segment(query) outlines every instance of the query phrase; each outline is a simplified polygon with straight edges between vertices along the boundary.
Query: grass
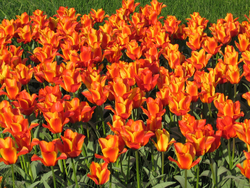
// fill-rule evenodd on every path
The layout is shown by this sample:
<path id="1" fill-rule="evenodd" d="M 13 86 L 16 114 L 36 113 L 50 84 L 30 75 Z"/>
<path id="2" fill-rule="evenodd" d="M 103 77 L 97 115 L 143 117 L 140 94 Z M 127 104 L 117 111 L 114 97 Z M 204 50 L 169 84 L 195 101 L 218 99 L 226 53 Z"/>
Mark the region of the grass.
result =
<path id="1" fill-rule="evenodd" d="M 201 16 L 207 18 L 211 23 L 215 23 L 219 18 L 225 18 L 227 13 L 232 13 L 236 19 L 237 16 L 241 22 L 247 19 L 243 15 L 249 15 L 250 6 L 248 5 L 250 0 L 197 0 L 168 0 L 163 2 L 168 6 L 162 10 L 162 16 L 167 17 L 167 15 L 174 15 L 180 20 L 184 23 L 186 23 L 186 18 L 189 18 L 193 12 L 199 12 Z M 48 16 L 52 16 L 56 14 L 56 10 L 61 6 L 75 7 L 77 13 L 84 14 L 88 14 L 91 8 L 96 9 L 103 8 L 109 16 L 117 11 L 121 6 L 121 0 L 14 0 L 8 1 L 4 0 L 0 0 L 0 20 L 3 20 L 4 18 L 11 19 L 15 19 L 15 16 L 26 12 L 30 15 L 37 9 L 43 10 Z M 149 0 L 135 0 L 135 2 L 140 2 L 142 7 L 152 2 Z M 160 2 L 164 1 L 158 0 Z"/>

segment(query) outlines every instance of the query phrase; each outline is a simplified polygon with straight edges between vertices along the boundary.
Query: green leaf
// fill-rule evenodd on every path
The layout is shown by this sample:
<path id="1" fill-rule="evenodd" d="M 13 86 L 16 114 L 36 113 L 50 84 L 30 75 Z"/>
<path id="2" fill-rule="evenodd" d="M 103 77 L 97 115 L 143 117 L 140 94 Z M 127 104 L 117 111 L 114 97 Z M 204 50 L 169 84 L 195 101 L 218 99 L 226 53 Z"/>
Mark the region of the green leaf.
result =
<path id="1" fill-rule="evenodd" d="M 164 188 L 172 185 L 176 183 L 177 182 L 164 182 L 162 183 L 161 183 L 157 185 L 152 187 L 153 188 Z"/>
<path id="2" fill-rule="evenodd" d="M 204 176 L 205 177 L 211 178 L 212 174 L 210 170 L 207 170 L 203 171 L 200 175 L 200 177 Z"/>
<path id="3" fill-rule="evenodd" d="M 197 120 L 200 120 L 200 116 L 194 111 L 192 111 L 195 116 Z"/>
<path id="4" fill-rule="evenodd" d="M 179 182 L 182 187 L 185 187 L 185 178 L 181 176 L 177 175 L 173 177 Z M 189 182 L 187 180 L 187 188 L 192 188 Z"/>
<path id="5" fill-rule="evenodd" d="M 33 183 L 26 188 L 33 188 L 41 182 L 39 181 L 37 181 Z"/>
<path id="6" fill-rule="evenodd" d="M 36 179 L 38 174 L 41 172 L 42 168 L 42 164 L 41 163 L 37 161 L 33 161 L 32 163 L 31 161 L 31 170 L 34 180 Z"/>
<path id="7" fill-rule="evenodd" d="M 220 166 L 217 173 L 218 173 L 218 177 L 219 176 L 225 173 L 229 172 L 229 170 L 223 166 Z"/>

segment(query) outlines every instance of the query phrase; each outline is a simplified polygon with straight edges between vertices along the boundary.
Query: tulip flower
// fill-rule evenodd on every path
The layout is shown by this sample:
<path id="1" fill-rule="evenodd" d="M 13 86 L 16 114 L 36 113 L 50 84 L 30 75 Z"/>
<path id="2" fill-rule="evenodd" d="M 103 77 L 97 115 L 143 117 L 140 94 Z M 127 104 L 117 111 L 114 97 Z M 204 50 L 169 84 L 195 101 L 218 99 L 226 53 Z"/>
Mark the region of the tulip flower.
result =
<path id="1" fill-rule="evenodd" d="M 196 154 L 196 151 L 194 147 L 191 143 L 184 143 L 186 144 L 178 143 L 174 143 L 175 151 L 177 157 L 177 161 L 175 160 L 170 156 L 168 158 L 170 161 L 175 162 L 178 166 L 179 168 L 188 170 L 192 168 L 192 167 L 196 165 L 200 162 L 201 158 L 199 158 L 193 162 L 194 159 Z"/>
<path id="2" fill-rule="evenodd" d="M 145 131 L 145 126 L 141 120 L 134 121 L 131 119 L 129 119 L 125 126 L 121 127 L 121 131 L 120 133 L 127 146 L 132 149 L 138 149 L 142 146 L 146 145 L 148 143 L 150 136 L 151 138 L 154 134 L 153 132 L 149 131 Z"/>
<path id="3" fill-rule="evenodd" d="M 56 165 L 58 160 L 63 159 L 67 159 L 67 155 L 65 153 L 61 153 L 61 154 L 58 158 L 58 149 L 55 141 L 50 142 L 42 141 L 38 141 L 37 144 L 39 144 L 41 150 L 42 158 L 40 157 L 35 154 L 31 157 L 31 161 L 35 161 L 39 160 L 40 161 L 46 166 L 54 166 Z"/>
<path id="4" fill-rule="evenodd" d="M 110 172 L 107 167 L 108 165 L 108 163 L 104 162 L 106 163 L 97 164 L 99 163 L 92 162 L 90 166 L 90 173 L 86 175 L 96 183 L 96 185 L 100 185 L 104 184 L 108 181 L 109 181 L 110 176 Z"/>
<path id="5" fill-rule="evenodd" d="M 103 156 L 96 154 L 95 155 L 96 158 L 102 158 L 105 162 L 110 163 L 114 163 L 121 154 L 126 152 L 127 150 L 128 149 L 124 148 L 125 143 L 124 142 L 119 136 L 115 135 L 109 135 L 105 138 L 99 138 L 98 141 L 102 150 Z"/>
<path id="6" fill-rule="evenodd" d="M 164 114 L 165 113 L 165 109 L 163 109 L 163 105 L 160 99 L 161 98 L 156 98 L 155 100 L 152 98 L 150 97 L 146 99 L 147 109 L 147 111 L 145 108 L 141 107 L 144 113 L 147 115 L 149 119 L 153 119 L 157 117 L 162 117 Z"/>
<path id="7" fill-rule="evenodd" d="M 234 124 L 234 128 L 239 139 L 246 143 L 248 150 L 249 152 L 250 150 L 250 121 L 249 119 L 245 119 L 244 122 L 240 123 L 238 123 Z"/>
<path id="8" fill-rule="evenodd" d="M 245 162 L 244 160 L 243 162 L 243 166 L 240 165 L 242 164 L 237 164 L 236 166 L 240 169 L 241 173 L 247 178 L 250 179 L 250 153 L 245 151 L 243 151 L 246 158 Z"/>
<path id="9" fill-rule="evenodd" d="M 84 142 L 85 136 L 76 132 L 74 132 L 70 129 L 68 129 L 64 132 L 64 136 L 60 136 L 63 142 L 62 144 L 60 139 L 58 139 L 54 140 L 58 148 L 61 153 L 64 153 L 68 156 L 66 157 L 74 158 L 80 155 L 81 151 L 82 151 L 82 147 Z"/>
<path id="10" fill-rule="evenodd" d="M 12 103 L 15 107 L 20 109 L 21 113 L 28 116 L 34 112 L 38 111 L 37 110 L 36 108 L 37 100 L 36 102 L 37 95 L 35 94 L 30 95 L 26 90 L 23 90 L 17 95 L 16 100 L 18 101 L 13 101 Z"/>
<path id="11" fill-rule="evenodd" d="M 169 132 L 164 129 L 160 130 L 162 129 L 158 129 L 155 131 L 156 139 L 157 137 L 157 142 L 155 142 L 152 138 L 152 141 L 159 152 L 166 152 L 170 146 L 174 143 L 175 143 L 175 139 L 172 139 L 170 142 L 170 136 Z"/>
<path id="12" fill-rule="evenodd" d="M 69 120 L 66 116 L 64 112 L 60 112 L 54 111 L 56 112 L 48 112 L 44 113 L 44 117 L 47 123 L 47 125 L 42 123 L 43 127 L 47 128 L 54 134 L 61 133 L 63 129 L 63 126 L 69 122 Z"/>
<path id="13" fill-rule="evenodd" d="M 22 147 L 18 153 L 17 152 L 17 148 L 16 148 L 14 140 L 10 137 L 6 137 L 5 139 L 1 138 L 0 139 L 0 156 L 1 154 L 0 162 L 4 162 L 7 165 L 15 164 L 18 158 L 18 156 L 27 154 L 29 151 L 26 147 Z"/>
<path id="14" fill-rule="evenodd" d="M 197 130 L 194 134 L 192 133 L 187 133 L 186 136 L 188 142 L 192 143 L 196 150 L 196 156 L 201 156 L 205 154 L 210 148 L 212 144 L 215 140 L 215 137 L 203 134 L 205 133 L 205 132 L 201 130 Z"/>

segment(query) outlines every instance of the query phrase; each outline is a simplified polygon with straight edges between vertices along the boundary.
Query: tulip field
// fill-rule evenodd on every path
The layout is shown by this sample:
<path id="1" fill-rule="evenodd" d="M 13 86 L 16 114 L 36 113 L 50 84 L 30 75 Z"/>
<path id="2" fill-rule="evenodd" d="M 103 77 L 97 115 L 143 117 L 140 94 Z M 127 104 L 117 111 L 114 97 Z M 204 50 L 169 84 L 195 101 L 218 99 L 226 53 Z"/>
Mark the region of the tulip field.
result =
<path id="1" fill-rule="evenodd" d="M 107 14 L 103 8 L 91 9 L 86 13 L 78 13 L 75 8 L 60 6 L 52 17 L 39 8 L 30 14 L 23 12 L 17 15 L 15 19 L 7 18 L 7 14 L 1 21 L 0 28 L 0 188 L 48 188 L 52 187 L 83 188 L 124 188 L 135 187 L 140 188 L 191 187 L 222 188 L 250 188 L 250 9 L 241 21 L 229 11 L 224 17 L 211 22 L 197 11 L 188 16 L 185 24 L 174 15 L 161 16 L 168 5 L 155 0 L 143 5 L 133 0 L 122 0 L 118 9 L 112 14 Z M 1 8 L 0 13 L 5 14 Z"/>

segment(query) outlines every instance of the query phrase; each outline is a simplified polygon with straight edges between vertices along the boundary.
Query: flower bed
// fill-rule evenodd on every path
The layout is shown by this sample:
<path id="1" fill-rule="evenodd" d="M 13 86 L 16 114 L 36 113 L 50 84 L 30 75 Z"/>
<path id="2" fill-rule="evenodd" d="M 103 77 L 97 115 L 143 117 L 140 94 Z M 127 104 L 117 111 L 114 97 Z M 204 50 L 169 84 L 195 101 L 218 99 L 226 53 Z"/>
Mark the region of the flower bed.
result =
<path id="1" fill-rule="evenodd" d="M 205 33 L 208 21 L 195 11 L 188 20 L 187 25 L 181 23 L 175 16 L 160 17 L 161 9 L 167 6 L 154 0 L 136 13 L 135 8 L 140 4 L 130 0 L 122 0 L 122 7 L 110 16 L 105 14 L 104 9 L 93 10 L 87 15 L 76 14 L 75 8 L 60 7 L 55 16 L 47 18 L 42 10 L 36 10 L 31 17 L 25 13 L 13 20 L 3 20 L 0 26 L 0 98 L 0 137 L 0 185 L 10 187 L 129 187 L 133 186 L 146 187 L 249 187 L 250 169 L 249 107 L 250 103 L 250 18 L 246 16 L 247 21 L 240 23 L 229 13 L 224 19 L 220 19 L 209 27 L 211 34 Z"/>

